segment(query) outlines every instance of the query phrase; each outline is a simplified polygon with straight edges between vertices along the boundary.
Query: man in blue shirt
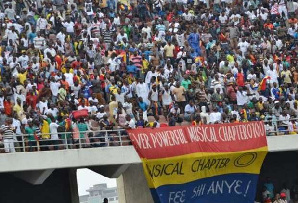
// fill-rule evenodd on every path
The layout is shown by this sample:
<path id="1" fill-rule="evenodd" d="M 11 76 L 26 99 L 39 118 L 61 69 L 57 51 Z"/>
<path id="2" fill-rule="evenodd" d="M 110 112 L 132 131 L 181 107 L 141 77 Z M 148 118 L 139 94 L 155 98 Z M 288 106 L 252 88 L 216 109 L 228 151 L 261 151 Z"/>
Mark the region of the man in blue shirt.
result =
<path id="1" fill-rule="evenodd" d="M 192 31 L 188 37 L 188 40 L 187 40 L 189 44 L 194 50 L 198 55 L 199 56 L 201 56 L 201 50 L 199 44 L 200 40 L 200 36 L 197 32 L 196 29 L 193 29 L 193 33 Z"/>
<path id="2" fill-rule="evenodd" d="M 152 55 L 152 52 L 149 47 L 148 50 L 144 51 L 143 56 L 144 54 L 144 56 L 147 61 L 150 61 L 150 55 Z"/>
<path id="3" fill-rule="evenodd" d="M 277 83 L 274 82 L 273 84 L 273 88 L 271 90 L 273 97 L 274 95 L 275 100 L 277 100 L 278 101 L 280 97 L 280 91 L 278 87 L 277 88 Z"/>
<path id="4" fill-rule="evenodd" d="M 143 101 L 142 97 L 139 97 L 138 106 L 139 104 L 140 110 L 141 108 L 143 112 L 147 111 L 148 105 Z"/>
<path id="5" fill-rule="evenodd" d="M 127 65 L 126 69 L 129 74 L 133 74 L 136 78 L 137 68 L 134 64 L 132 64 L 134 63 L 130 61 L 130 65 Z"/>

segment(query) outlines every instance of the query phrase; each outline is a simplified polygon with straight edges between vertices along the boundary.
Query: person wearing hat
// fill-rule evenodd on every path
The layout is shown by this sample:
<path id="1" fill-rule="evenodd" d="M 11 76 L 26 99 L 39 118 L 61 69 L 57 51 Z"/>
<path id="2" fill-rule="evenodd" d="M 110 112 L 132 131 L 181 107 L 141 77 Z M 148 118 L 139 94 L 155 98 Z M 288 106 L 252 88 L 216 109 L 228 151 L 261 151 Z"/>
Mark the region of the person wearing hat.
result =
<path id="1" fill-rule="evenodd" d="M 107 115 L 107 113 L 105 111 L 105 106 L 104 105 L 100 105 L 99 108 L 98 112 L 96 114 L 96 118 L 100 120 L 105 116 L 103 115 Z"/>

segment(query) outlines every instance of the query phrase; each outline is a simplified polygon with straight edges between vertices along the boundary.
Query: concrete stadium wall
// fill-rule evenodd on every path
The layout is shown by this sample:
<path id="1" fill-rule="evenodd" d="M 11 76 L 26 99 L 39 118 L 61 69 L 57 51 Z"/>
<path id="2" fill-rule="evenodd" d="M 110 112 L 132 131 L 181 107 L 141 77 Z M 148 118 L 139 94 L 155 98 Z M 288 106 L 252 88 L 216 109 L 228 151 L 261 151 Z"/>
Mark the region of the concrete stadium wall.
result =
<path id="1" fill-rule="evenodd" d="M 133 164 L 128 167 L 128 168 L 117 180 L 118 195 L 118 199 L 119 203 L 153 203 L 153 201 L 146 179 L 144 175 L 142 164 Z"/>
<path id="2" fill-rule="evenodd" d="M 37 185 L 33 185 L 22 180 L 16 177 L 12 174 L 6 173 L 0 173 L 0 178 L 1 182 L 0 187 L 0 202 L 3 203 L 72 203 L 79 203 L 77 188 L 77 180 L 72 169 L 59 169 L 61 170 L 56 170 L 45 180 L 43 184 Z M 76 187 L 76 191 L 72 190 Z"/>

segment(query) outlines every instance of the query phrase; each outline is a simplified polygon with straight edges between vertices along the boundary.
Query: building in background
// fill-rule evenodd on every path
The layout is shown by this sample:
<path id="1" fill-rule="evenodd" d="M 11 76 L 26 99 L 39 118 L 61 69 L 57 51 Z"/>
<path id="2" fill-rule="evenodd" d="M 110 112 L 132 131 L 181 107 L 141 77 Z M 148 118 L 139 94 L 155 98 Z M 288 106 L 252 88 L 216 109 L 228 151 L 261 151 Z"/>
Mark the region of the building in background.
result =
<path id="1" fill-rule="evenodd" d="M 107 185 L 108 184 L 97 184 L 92 187 L 91 187 L 87 190 L 86 191 L 90 193 L 88 195 L 84 195 L 79 197 L 80 201 L 80 203 L 102 203 L 104 198 L 108 198 L 109 202 L 110 203 L 118 203 L 118 198 L 117 187 L 108 188 Z"/>

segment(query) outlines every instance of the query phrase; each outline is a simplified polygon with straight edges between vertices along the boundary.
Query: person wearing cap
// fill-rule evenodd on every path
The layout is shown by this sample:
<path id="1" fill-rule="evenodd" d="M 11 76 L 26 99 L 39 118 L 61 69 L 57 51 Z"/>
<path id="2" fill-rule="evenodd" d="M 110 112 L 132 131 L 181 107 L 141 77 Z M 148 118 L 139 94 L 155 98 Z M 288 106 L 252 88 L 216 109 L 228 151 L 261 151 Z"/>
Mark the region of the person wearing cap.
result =
<path id="1" fill-rule="evenodd" d="M 104 105 L 100 105 L 99 108 L 98 112 L 96 114 L 96 118 L 100 120 L 105 116 L 103 115 L 107 115 L 107 113 L 105 111 L 105 106 Z"/>

